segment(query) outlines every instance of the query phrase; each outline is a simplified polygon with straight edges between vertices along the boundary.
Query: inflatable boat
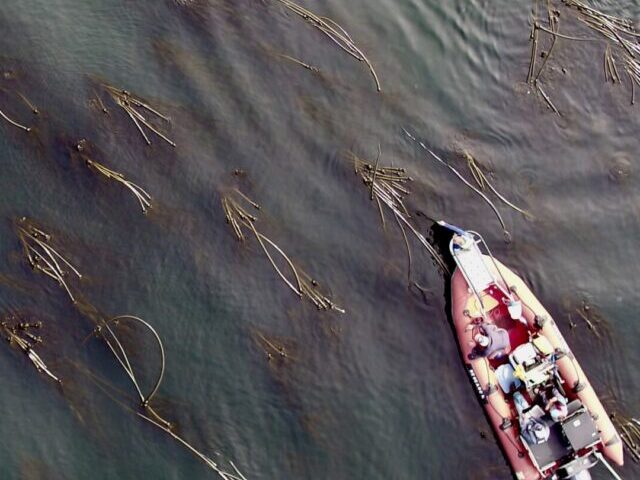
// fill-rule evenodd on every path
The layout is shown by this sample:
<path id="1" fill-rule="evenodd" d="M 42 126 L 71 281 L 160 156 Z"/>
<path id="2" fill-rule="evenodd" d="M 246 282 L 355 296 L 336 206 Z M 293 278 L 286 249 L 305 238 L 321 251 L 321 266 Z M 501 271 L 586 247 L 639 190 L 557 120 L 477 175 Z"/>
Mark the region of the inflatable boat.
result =
<path id="1" fill-rule="evenodd" d="M 482 237 L 476 232 L 463 230 L 443 222 L 438 223 L 454 232 L 448 248 L 457 266 L 451 279 L 452 317 L 464 364 L 499 442 L 517 480 L 563 479 L 586 480 L 591 478 L 589 470 L 598 463 L 602 463 L 616 480 L 620 478 L 607 461 L 623 466 L 623 443 L 585 374 L 551 316 L 519 277 L 493 257 Z"/>

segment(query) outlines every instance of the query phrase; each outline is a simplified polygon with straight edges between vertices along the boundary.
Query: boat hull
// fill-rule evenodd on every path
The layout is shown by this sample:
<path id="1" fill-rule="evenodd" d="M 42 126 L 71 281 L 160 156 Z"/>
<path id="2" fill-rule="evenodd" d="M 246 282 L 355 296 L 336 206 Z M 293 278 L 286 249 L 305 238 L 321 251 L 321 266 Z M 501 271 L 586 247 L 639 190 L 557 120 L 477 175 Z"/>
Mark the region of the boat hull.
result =
<path id="1" fill-rule="evenodd" d="M 531 460 L 520 438 L 517 412 L 499 387 L 496 376 L 487 359 L 483 357 L 470 359 L 474 344 L 469 326 L 471 322 L 465 311 L 472 295 L 460 270 L 456 269 L 452 277 L 452 316 L 464 363 L 475 384 L 490 422 L 517 479 L 522 480 L 537 480 L 545 478 L 538 470 Z M 610 419 L 581 367 L 566 343 L 556 324 L 551 316 L 519 277 L 500 262 L 496 261 L 497 267 L 510 288 L 515 292 L 524 305 L 523 316 L 527 321 L 530 331 L 539 331 L 548 339 L 554 349 L 565 353 L 557 362 L 558 370 L 571 396 L 580 400 L 594 419 L 602 441 L 601 451 L 609 459 L 619 465 L 623 465 L 623 445 Z M 492 263 L 485 258 L 485 264 L 500 278 Z"/>

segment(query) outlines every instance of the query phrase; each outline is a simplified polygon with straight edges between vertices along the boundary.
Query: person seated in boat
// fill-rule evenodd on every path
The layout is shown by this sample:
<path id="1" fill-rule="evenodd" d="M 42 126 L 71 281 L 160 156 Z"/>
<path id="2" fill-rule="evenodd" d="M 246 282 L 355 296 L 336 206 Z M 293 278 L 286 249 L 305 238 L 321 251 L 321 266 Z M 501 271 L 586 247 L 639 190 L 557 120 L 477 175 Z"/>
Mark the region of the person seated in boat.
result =
<path id="1" fill-rule="evenodd" d="M 452 238 L 452 244 L 453 250 L 465 250 L 469 248 L 473 242 L 473 238 L 467 235 L 462 235 L 455 233 Z"/>
<path id="2" fill-rule="evenodd" d="M 560 421 L 567 417 L 568 413 L 568 407 L 567 409 L 568 399 L 564 395 L 559 392 L 558 388 L 555 385 L 550 388 L 541 391 L 539 395 L 545 411 L 549 413 L 550 417 L 556 422 Z"/>
<path id="3" fill-rule="evenodd" d="M 568 413 L 568 408 L 566 403 L 559 400 L 555 400 L 547 406 L 548 412 L 550 416 L 554 422 L 559 422 L 563 420 L 567 417 Z"/>
<path id="4" fill-rule="evenodd" d="M 509 336 L 507 331 L 492 324 L 485 323 L 477 327 L 473 336 L 474 343 L 474 347 L 469 355 L 470 359 L 481 357 L 485 357 L 489 359 L 498 359 L 504 356 L 510 347 Z"/>
<path id="5" fill-rule="evenodd" d="M 538 405 L 531 405 L 520 392 L 515 392 L 513 395 L 514 404 L 518 413 L 521 435 L 528 444 L 539 444 L 547 441 L 550 434 L 550 428 L 542 419 L 544 412 Z"/>
<path id="6" fill-rule="evenodd" d="M 527 442 L 529 444 L 540 444 L 545 442 L 548 440 L 550 433 L 550 429 L 548 425 L 538 418 L 532 417 L 527 417 L 525 421 L 521 425 L 521 432 L 523 437 Z"/>

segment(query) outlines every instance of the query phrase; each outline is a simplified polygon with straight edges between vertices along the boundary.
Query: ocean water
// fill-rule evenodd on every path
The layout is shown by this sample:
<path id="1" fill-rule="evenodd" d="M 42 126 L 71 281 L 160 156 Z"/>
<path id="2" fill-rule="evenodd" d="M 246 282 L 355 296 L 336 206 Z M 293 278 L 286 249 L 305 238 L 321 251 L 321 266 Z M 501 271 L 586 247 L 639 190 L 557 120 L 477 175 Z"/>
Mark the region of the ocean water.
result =
<path id="1" fill-rule="evenodd" d="M 85 275 L 73 288 L 84 306 L 90 304 L 104 315 L 136 314 L 152 324 L 163 339 L 167 361 L 165 378 L 154 403 L 189 442 L 225 466 L 231 459 L 249 479 L 503 479 L 511 475 L 464 371 L 447 315 L 446 278 L 414 243 L 411 276 L 423 289 L 407 288 L 407 258 L 402 237 L 388 215 L 385 228 L 345 152 L 351 151 L 374 162 L 380 144 L 381 164 L 405 167 L 413 179 L 408 204 L 422 233 L 433 235 L 433 218 L 482 232 L 497 257 L 523 276 L 551 312 L 609 410 L 640 416 L 640 324 L 637 320 L 640 217 L 638 107 L 630 107 L 628 88 L 604 84 L 601 45 L 559 42 L 541 80 L 563 116 L 555 116 L 525 83 L 529 59 L 530 2 L 503 1 L 310 0 L 299 3 L 339 22 L 374 63 L 384 91 L 378 94 L 368 70 L 273 0 L 4 0 L 0 6 L 0 110 L 34 129 L 28 135 L 0 120 L 0 312 L 18 311 L 43 321 L 41 357 L 65 380 L 60 388 L 37 373 L 19 351 L 6 345 L 0 349 L 0 479 L 194 479 L 215 477 L 210 469 L 165 434 L 134 415 L 135 393 L 105 345 L 91 336 L 93 325 L 51 280 L 30 270 L 23 260 L 13 221 L 25 215 L 52 232 L 56 243 Z M 288 291 L 254 241 L 239 244 L 225 221 L 220 197 L 237 187 L 261 205 L 259 228 L 310 274 L 346 313 L 320 312 Z M 507 244 L 492 209 L 403 135 L 405 127 L 469 175 L 459 153 L 466 149 L 491 173 L 494 185 L 507 197 L 533 214 L 531 219 L 500 205 L 512 241 Z M 154 136 L 147 147 L 129 119 L 110 102 L 105 115 L 91 103 L 105 83 L 132 91 L 172 118 L 168 133 L 178 146 L 174 149 Z M 123 187 L 99 178 L 70 153 L 80 139 L 89 141 L 96 159 L 147 189 L 154 206 L 146 216 Z M 159 358 L 154 344 L 136 328 L 121 331 L 146 386 L 156 371 Z M 613 14 L 639 18 L 640 8 L 631 2 L 600 1 L 593 4 Z M 268 360 L 263 337 L 288 347 L 287 361 Z M 585 301 L 600 318 L 595 334 L 575 313 Z M 87 372 L 126 392 L 132 399 L 118 404 Z M 622 478 L 639 478 L 640 472 L 628 456 Z M 320 69 L 316 74 L 280 56 L 288 54 Z M 40 109 L 35 116 L 17 96 L 18 91 Z M 602 469 L 593 478 L 608 478 Z"/>

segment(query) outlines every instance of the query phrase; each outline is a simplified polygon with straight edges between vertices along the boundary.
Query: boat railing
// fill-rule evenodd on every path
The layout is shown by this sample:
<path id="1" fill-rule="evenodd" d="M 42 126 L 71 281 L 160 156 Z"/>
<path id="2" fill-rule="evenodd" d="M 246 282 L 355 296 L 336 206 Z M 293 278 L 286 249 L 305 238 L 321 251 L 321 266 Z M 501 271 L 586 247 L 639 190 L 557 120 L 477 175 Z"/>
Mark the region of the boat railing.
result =
<path id="1" fill-rule="evenodd" d="M 479 233 L 475 231 L 470 230 L 467 232 L 479 238 L 475 245 L 483 245 L 485 250 L 493 265 L 495 269 L 503 283 L 504 287 L 500 284 L 493 274 L 489 268 L 488 270 L 490 275 L 495 278 L 495 283 L 500 289 L 508 298 L 513 299 L 513 296 L 508 284 L 500 269 L 496 260 L 483 237 Z M 482 253 L 482 252 L 478 246 L 478 250 Z"/>
<path id="2" fill-rule="evenodd" d="M 487 313 L 480 293 L 485 289 L 487 285 L 477 285 L 473 278 L 472 274 L 466 269 L 463 261 L 459 258 L 460 252 L 471 250 L 478 258 L 480 263 L 483 267 L 484 273 L 489 280 L 489 285 L 495 285 L 509 300 L 514 300 L 513 296 L 503 275 L 492 253 L 484 239 L 479 233 L 471 230 L 464 230 L 445 224 L 445 226 L 449 227 L 460 236 L 469 238 L 472 244 L 466 248 L 454 248 L 453 238 L 449 245 L 450 252 L 468 286 L 471 290 L 479 306 L 482 317 L 487 320 Z M 485 255 L 489 258 L 499 278 L 494 273 L 486 264 L 484 260 Z"/>

